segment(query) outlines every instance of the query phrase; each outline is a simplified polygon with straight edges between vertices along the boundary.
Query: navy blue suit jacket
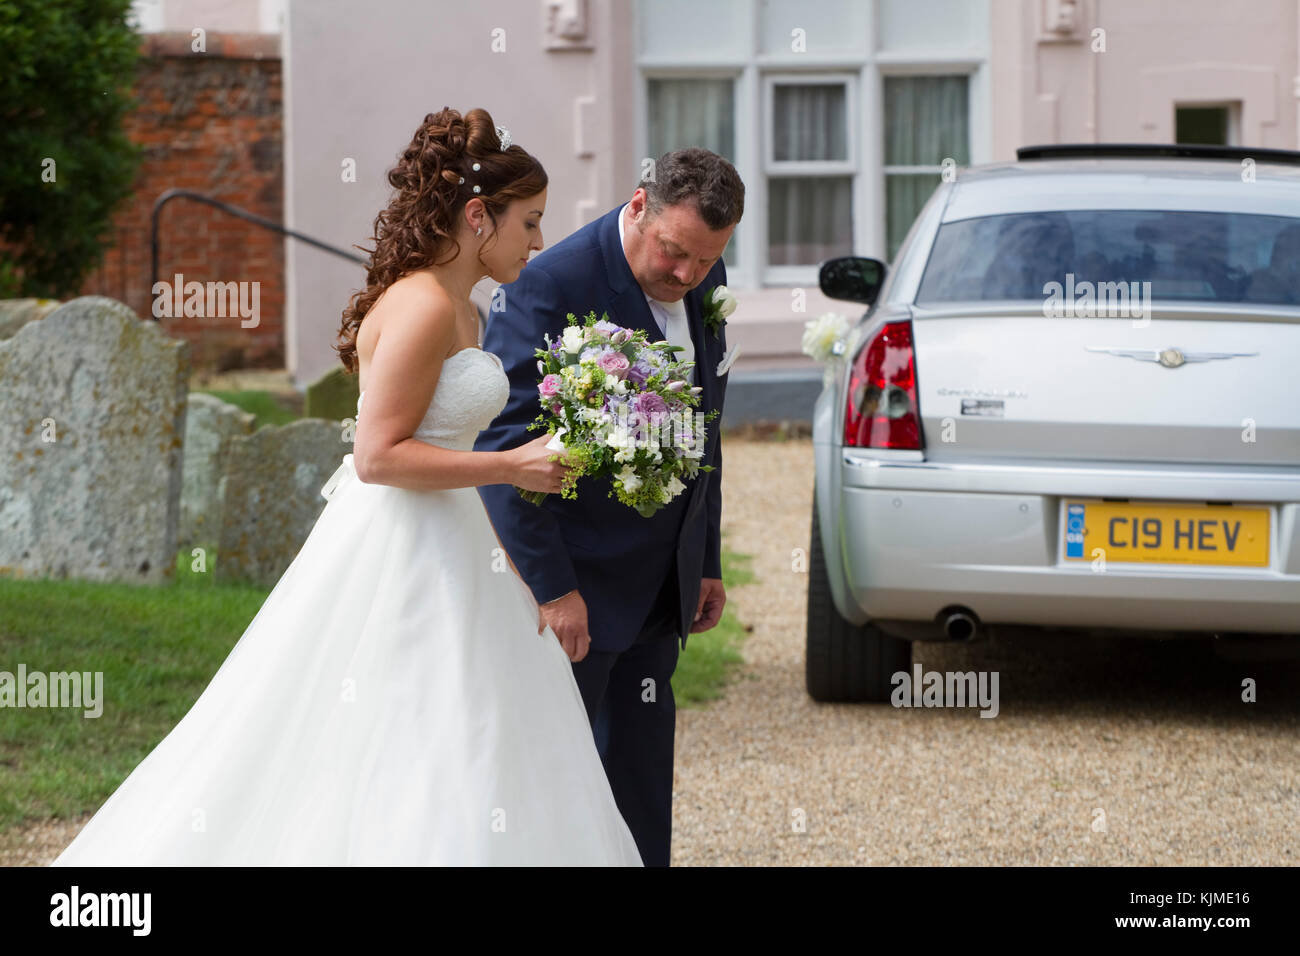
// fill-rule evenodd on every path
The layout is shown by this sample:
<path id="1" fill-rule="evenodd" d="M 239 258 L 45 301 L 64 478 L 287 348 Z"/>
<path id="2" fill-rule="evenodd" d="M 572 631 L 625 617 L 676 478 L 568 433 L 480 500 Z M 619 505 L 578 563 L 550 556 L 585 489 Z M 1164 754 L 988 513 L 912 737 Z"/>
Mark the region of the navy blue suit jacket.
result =
<path id="1" fill-rule="evenodd" d="M 576 501 L 549 494 L 540 507 L 523 500 L 511 484 L 479 486 L 479 491 L 500 540 L 540 604 L 578 589 L 587 605 L 593 649 L 621 652 L 634 642 L 667 575 L 676 571 L 681 602 L 679 632 L 683 648 L 696 610 L 703 577 L 720 578 L 721 457 L 719 435 L 727 379 L 715 372 L 727 349 L 723 328 L 716 335 L 703 326 L 702 302 L 713 288 L 726 282 L 725 268 L 720 259 L 700 284 L 685 297 L 701 392 L 699 412 L 720 411 L 707 427 L 707 441 L 701 464 L 715 467 L 689 481 L 684 492 L 648 519 L 609 495 L 610 479 L 579 478 Z M 525 428 L 540 412 L 536 350 L 561 335 L 570 312 L 581 318 L 591 311 L 625 327 L 645 330 L 651 342 L 663 337 L 622 251 L 618 227 L 619 207 L 537 255 L 513 282 L 496 293 L 485 332 L 484 349 L 498 355 L 510 380 L 510 396 L 504 410 L 477 438 L 475 450 L 502 450 L 520 446 L 542 433 Z"/>

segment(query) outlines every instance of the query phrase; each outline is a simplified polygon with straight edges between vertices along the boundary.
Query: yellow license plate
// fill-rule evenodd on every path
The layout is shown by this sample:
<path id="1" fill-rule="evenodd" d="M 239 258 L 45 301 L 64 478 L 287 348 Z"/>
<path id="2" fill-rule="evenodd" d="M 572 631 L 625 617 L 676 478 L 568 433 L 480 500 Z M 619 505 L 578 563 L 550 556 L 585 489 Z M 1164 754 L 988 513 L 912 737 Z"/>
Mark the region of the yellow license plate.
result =
<path id="1" fill-rule="evenodd" d="M 1065 500 L 1064 559 L 1090 562 L 1103 555 L 1105 561 L 1199 565 L 1268 566 L 1269 557 L 1270 512 L 1269 508 L 1216 505 L 1108 502 Z"/>

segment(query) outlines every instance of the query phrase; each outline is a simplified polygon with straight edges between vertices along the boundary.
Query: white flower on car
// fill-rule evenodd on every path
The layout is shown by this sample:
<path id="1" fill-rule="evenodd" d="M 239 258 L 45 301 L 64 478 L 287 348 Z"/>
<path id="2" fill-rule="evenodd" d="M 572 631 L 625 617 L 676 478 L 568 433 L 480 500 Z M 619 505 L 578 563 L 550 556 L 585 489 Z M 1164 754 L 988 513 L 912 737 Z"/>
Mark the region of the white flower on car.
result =
<path id="1" fill-rule="evenodd" d="M 805 330 L 802 336 L 801 345 L 802 351 L 819 362 L 826 362 L 837 359 L 842 350 L 837 351 L 836 346 L 844 340 L 851 328 L 849 319 L 841 314 L 829 312 L 805 323 Z"/>

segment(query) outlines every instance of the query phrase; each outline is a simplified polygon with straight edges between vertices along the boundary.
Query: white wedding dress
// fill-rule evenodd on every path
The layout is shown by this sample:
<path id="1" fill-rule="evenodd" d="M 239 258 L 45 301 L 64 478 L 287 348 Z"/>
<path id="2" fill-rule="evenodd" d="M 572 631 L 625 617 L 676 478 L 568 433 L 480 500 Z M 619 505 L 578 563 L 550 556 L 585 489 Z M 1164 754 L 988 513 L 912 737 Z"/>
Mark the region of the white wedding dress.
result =
<path id="1" fill-rule="evenodd" d="M 607 782 L 569 660 L 549 625 L 538 635 L 535 604 L 501 552 L 482 501 L 474 487 L 422 492 L 359 482 L 348 458 L 324 491 L 330 500 L 300 551 L 194 707 L 99 810 L 53 865 L 641 865 L 641 859 Z M 432 402 L 414 438 L 465 451 L 508 401 L 508 380 L 496 355 L 471 347 L 446 358 Z M 366 427 L 358 401 L 358 430 Z"/>

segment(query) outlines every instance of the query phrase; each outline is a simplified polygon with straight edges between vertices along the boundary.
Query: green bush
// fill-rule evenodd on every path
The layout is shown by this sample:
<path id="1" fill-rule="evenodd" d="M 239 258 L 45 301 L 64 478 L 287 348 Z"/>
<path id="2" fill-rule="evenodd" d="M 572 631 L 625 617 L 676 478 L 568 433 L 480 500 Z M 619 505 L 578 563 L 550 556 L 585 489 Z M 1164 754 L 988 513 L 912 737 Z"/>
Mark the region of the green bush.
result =
<path id="1" fill-rule="evenodd" d="M 115 208 L 131 193 L 142 151 L 124 135 L 123 119 L 136 105 L 132 91 L 139 57 L 139 38 L 126 22 L 131 0 L 0 0 L 0 297 L 69 298 L 77 293 L 85 276 L 100 264 Z"/>

